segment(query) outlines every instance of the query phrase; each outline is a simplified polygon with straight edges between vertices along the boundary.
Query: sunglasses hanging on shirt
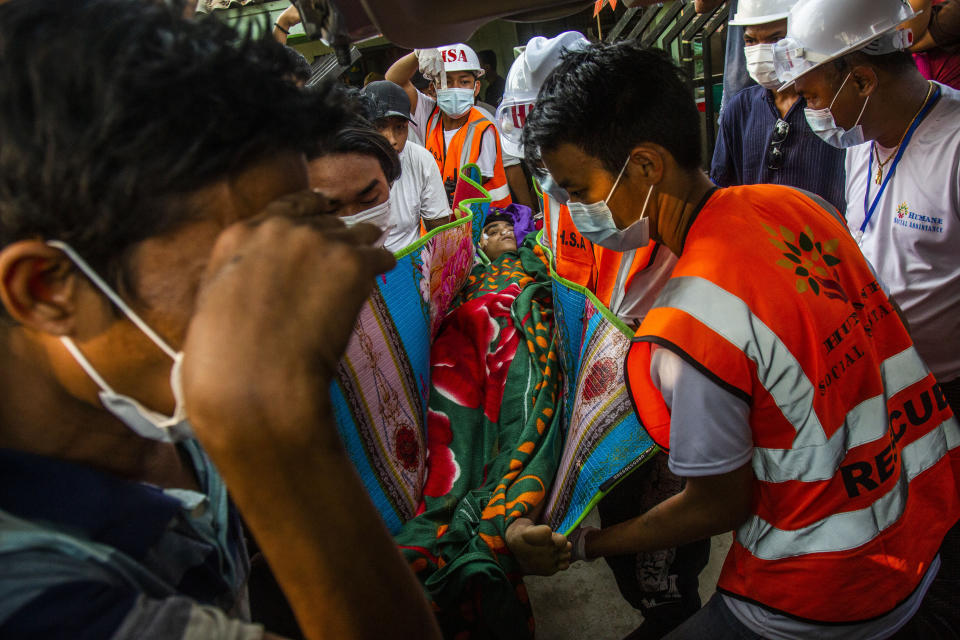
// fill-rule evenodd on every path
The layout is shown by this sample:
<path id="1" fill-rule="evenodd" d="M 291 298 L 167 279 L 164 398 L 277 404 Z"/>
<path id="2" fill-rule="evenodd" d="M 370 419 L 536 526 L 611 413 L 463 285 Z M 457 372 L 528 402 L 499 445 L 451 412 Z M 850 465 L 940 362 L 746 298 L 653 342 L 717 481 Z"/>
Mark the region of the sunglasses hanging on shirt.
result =
<path id="1" fill-rule="evenodd" d="M 778 119 L 774 126 L 771 136 L 767 156 L 767 165 L 770 170 L 778 170 L 782 167 L 784 154 L 782 146 L 788 136 L 790 130 L 790 126 L 788 122 L 782 119 Z"/>

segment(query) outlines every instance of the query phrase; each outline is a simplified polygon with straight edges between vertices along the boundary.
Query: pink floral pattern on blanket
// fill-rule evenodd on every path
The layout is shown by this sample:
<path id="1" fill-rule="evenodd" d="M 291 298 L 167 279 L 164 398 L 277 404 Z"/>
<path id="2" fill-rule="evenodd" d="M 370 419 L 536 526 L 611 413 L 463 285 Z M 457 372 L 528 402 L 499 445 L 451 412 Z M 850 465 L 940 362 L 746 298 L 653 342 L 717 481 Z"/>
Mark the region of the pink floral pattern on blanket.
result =
<path id="1" fill-rule="evenodd" d="M 471 233 L 471 225 L 465 224 L 444 231 L 432 237 L 421 250 L 419 267 L 421 278 L 419 282 L 420 295 L 429 310 L 431 338 L 435 337 L 440 323 L 450 307 L 451 303 L 465 282 L 473 265 L 474 249 Z"/>

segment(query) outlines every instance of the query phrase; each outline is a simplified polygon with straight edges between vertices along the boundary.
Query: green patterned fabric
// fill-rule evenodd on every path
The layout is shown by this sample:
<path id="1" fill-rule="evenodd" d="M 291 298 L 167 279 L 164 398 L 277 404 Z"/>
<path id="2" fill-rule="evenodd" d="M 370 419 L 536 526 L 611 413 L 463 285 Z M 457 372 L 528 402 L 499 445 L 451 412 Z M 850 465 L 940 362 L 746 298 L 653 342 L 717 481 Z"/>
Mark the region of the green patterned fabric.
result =
<path id="1" fill-rule="evenodd" d="M 516 253 L 507 253 L 488 265 L 476 265 L 450 314 L 442 321 L 431 350 L 431 391 L 428 405 L 427 476 L 418 513 L 395 535 L 398 543 L 434 605 L 446 638 L 531 638 L 533 620 L 518 567 L 505 544 L 507 525 L 543 503 L 559 462 L 563 441 L 556 417 L 560 380 L 549 271 L 543 251 L 531 237 Z"/>

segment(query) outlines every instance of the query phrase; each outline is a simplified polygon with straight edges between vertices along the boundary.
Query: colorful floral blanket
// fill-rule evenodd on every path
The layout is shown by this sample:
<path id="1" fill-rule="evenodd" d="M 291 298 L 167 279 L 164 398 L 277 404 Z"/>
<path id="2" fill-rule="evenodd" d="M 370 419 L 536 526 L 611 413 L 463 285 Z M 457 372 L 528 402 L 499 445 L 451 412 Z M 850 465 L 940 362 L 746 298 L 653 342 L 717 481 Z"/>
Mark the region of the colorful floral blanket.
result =
<path id="1" fill-rule="evenodd" d="M 532 619 L 518 567 L 505 545 L 506 526 L 544 502 L 561 455 L 563 440 L 555 419 L 560 392 L 559 362 L 553 318 L 551 285 L 545 254 L 532 237 L 516 253 L 508 253 L 492 263 L 475 267 L 449 315 L 442 321 L 433 345 L 428 420 L 426 479 L 417 517 L 405 523 L 395 538 L 433 602 L 446 638 L 525 638 L 532 634 Z"/>
<path id="2" fill-rule="evenodd" d="M 426 475 L 427 401 L 430 391 L 430 346 L 442 320 L 465 283 L 473 265 L 475 253 L 471 218 L 465 218 L 433 232 L 397 255 L 397 266 L 379 278 L 376 288 L 362 309 L 331 391 L 334 414 L 341 437 L 373 502 L 391 533 L 398 532 L 402 523 L 414 516 L 420 503 Z"/>
<path id="3" fill-rule="evenodd" d="M 658 450 L 638 419 L 624 382 L 624 363 L 633 333 L 589 291 L 561 278 L 551 270 L 558 339 L 564 378 L 561 421 L 566 438 L 562 459 L 548 498 L 544 521 L 557 531 L 568 534 L 599 501 L 621 480 L 652 457 Z"/>

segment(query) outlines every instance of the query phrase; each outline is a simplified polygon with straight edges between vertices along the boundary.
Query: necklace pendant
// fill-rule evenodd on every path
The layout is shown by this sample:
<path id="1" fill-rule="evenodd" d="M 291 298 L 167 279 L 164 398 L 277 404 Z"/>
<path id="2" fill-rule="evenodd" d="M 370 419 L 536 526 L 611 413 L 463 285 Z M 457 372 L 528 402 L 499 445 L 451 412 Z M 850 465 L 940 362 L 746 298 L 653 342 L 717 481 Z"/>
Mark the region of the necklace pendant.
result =
<path id="1" fill-rule="evenodd" d="M 875 184 L 878 185 L 878 186 L 882 184 L 882 168 L 878 167 L 875 179 Z"/>

